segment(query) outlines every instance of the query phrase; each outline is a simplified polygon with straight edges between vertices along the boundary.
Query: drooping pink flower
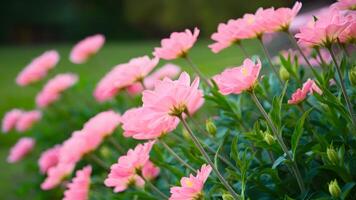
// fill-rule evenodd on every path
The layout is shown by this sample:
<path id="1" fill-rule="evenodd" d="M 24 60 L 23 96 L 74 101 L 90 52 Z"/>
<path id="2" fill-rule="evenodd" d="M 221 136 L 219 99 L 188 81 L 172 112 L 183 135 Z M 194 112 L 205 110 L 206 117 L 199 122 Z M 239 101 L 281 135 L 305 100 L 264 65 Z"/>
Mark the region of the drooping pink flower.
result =
<path id="1" fill-rule="evenodd" d="M 80 64 L 85 63 L 88 59 L 99 51 L 105 42 L 105 38 L 104 36 L 100 34 L 95 34 L 97 35 L 90 36 L 77 43 L 73 48 L 70 54 L 70 61 L 76 64 Z"/>
<path id="2" fill-rule="evenodd" d="M 261 69 L 261 63 L 259 59 L 256 64 L 251 60 L 247 58 L 248 59 L 245 59 L 242 66 L 224 70 L 221 74 L 215 75 L 213 79 L 217 84 L 219 88 L 219 90 L 223 95 L 227 95 L 232 93 L 237 94 L 239 94 L 245 91 L 249 90 L 253 88 L 258 78 L 259 73 Z"/>
<path id="3" fill-rule="evenodd" d="M 218 28 L 217 32 L 213 33 L 211 37 L 211 39 L 215 41 L 216 42 L 208 46 L 214 53 L 217 53 L 235 43 L 237 43 L 241 40 L 247 38 L 244 34 L 243 25 L 244 27 L 244 21 L 241 19 L 237 19 L 235 20 L 231 19 L 226 24 L 221 22 L 218 26 Z"/>
<path id="4" fill-rule="evenodd" d="M 175 78 L 179 74 L 181 70 L 179 66 L 171 63 L 168 63 L 162 66 L 162 67 L 151 74 L 144 79 L 144 84 L 146 89 L 153 89 L 154 87 L 154 85 L 157 80 L 161 80 L 166 77 L 171 79 Z"/>
<path id="5" fill-rule="evenodd" d="M 49 149 L 48 149 L 42 153 L 39 160 L 38 159 L 38 163 L 40 170 L 43 174 L 47 172 L 49 168 L 50 168 L 57 165 L 59 160 L 60 145 L 57 145 L 53 147 Z"/>
<path id="6" fill-rule="evenodd" d="M 144 179 L 141 177 L 141 173 L 143 169 L 146 164 L 151 165 L 149 162 L 149 154 L 151 149 L 155 142 L 151 141 L 146 143 L 137 145 L 134 149 L 129 150 L 126 155 L 119 157 L 118 162 L 111 166 L 111 170 L 109 174 L 104 183 L 108 187 L 114 187 L 114 192 L 121 192 L 127 189 L 130 184 L 136 185 L 138 187 L 143 187 L 144 183 Z M 152 176 L 146 178 L 152 178 L 155 173 L 147 173 Z M 145 166 L 149 168 L 152 166 Z"/>
<path id="7" fill-rule="evenodd" d="M 331 5 L 332 8 L 335 8 L 341 10 L 356 10 L 356 0 L 337 0 L 339 1 Z"/>
<path id="8" fill-rule="evenodd" d="M 155 178 L 159 175 L 160 171 L 159 167 L 156 167 L 149 159 L 146 164 L 143 166 L 142 171 L 142 175 L 145 179 L 149 180 L 153 180 Z"/>
<path id="9" fill-rule="evenodd" d="M 181 185 L 180 187 L 176 186 L 170 189 L 171 195 L 169 199 L 170 200 L 191 200 L 200 199 L 203 195 L 203 190 L 204 184 L 209 176 L 212 170 L 211 166 L 207 165 L 204 164 L 198 171 L 196 176 L 190 175 L 190 177 L 183 177 L 180 181 Z"/>
<path id="10" fill-rule="evenodd" d="M 321 90 L 313 80 L 309 79 L 303 84 L 302 88 L 298 88 L 292 95 L 291 99 L 288 100 L 288 104 L 290 104 L 295 105 L 300 103 L 305 100 L 308 94 L 312 94 L 315 92 L 319 94 L 319 95 L 323 94 Z"/>
<path id="11" fill-rule="evenodd" d="M 49 51 L 47 51 L 43 53 L 43 54 L 31 61 L 31 63 L 26 66 L 18 75 L 16 79 L 16 83 L 21 86 L 25 86 L 38 81 L 45 77 L 50 69 L 54 68 L 58 62 L 59 60 L 59 55 L 57 51 L 53 50 Z"/>
<path id="12" fill-rule="evenodd" d="M 59 156 L 59 163 L 75 163 L 79 161 L 86 152 L 87 154 L 88 148 L 88 143 L 94 143 L 92 142 L 98 143 L 100 143 L 96 141 L 102 138 L 98 137 L 99 136 L 93 137 L 86 137 L 87 134 L 82 130 L 79 131 L 74 131 L 71 136 L 66 140 L 63 143 L 60 149 Z"/>
<path id="13" fill-rule="evenodd" d="M 354 11 L 349 13 L 345 16 L 348 23 L 348 24 L 344 30 L 339 36 L 339 39 L 341 43 L 356 43 L 356 11 Z"/>
<path id="14" fill-rule="evenodd" d="M 32 111 L 24 112 L 18 120 L 16 124 L 16 130 L 19 132 L 23 132 L 29 130 L 35 123 L 41 119 L 42 115 L 43 114 L 39 111 L 35 110 Z"/>
<path id="15" fill-rule="evenodd" d="M 327 47 L 336 42 L 338 37 L 344 30 L 348 24 L 347 18 L 340 12 L 333 10 L 329 10 L 329 12 L 325 13 L 321 16 L 317 16 L 318 19 L 314 22 L 311 23 L 307 26 L 300 28 L 300 32 L 295 35 L 296 38 L 298 38 L 298 43 L 303 46 L 314 47 Z"/>
<path id="16" fill-rule="evenodd" d="M 2 120 L 2 129 L 3 133 L 6 133 L 13 129 L 16 125 L 17 122 L 21 117 L 23 113 L 23 111 L 19 109 L 13 109 L 11 110 L 5 114 Z"/>
<path id="17" fill-rule="evenodd" d="M 119 124 L 121 120 L 121 115 L 111 110 L 107 111 L 104 111 L 99 113 L 93 117 L 84 124 L 83 130 L 87 133 L 94 133 L 100 135 L 101 137 L 105 137 L 112 134 L 113 132 Z"/>
<path id="18" fill-rule="evenodd" d="M 87 166 L 82 169 L 83 170 L 78 170 L 76 173 L 76 177 L 73 178 L 71 184 L 70 182 L 67 186 L 67 190 L 64 192 L 64 196 L 63 200 L 87 200 L 90 186 L 90 178 L 92 170 L 91 166 Z"/>
<path id="19" fill-rule="evenodd" d="M 296 16 L 300 10 L 302 6 L 302 3 L 298 2 L 296 2 L 293 7 L 292 9 L 288 8 L 279 8 L 273 11 L 270 16 L 266 16 L 265 21 L 265 22 L 268 27 L 268 31 L 271 32 L 280 31 L 284 31 L 288 30 L 290 25 L 292 21 Z"/>
<path id="20" fill-rule="evenodd" d="M 78 78 L 78 76 L 74 74 L 70 73 L 67 73 L 63 74 L 59 74 L 47 82 L 43 89 L 40 91 L 36 97 L 36 102 L 37 106 L 42 107 L 40 108 L 46 107 L 51 104 L 59 98 L 61 93 L 72 86 L 77 82 Z"/>
<path id="21" fill-rule="evenodd" d="M 74 163 L 59 163 L 59 164 L 55 166 L 50 168 L 47 173 L 47 177 L 41 185 L 41 189 L 44 190 L 48 190 L 52 189 L 60 184 L 64 178 L 71 174 L 74 169 L 75 165 Z"/>
<path id="22" fill-rule="evenodd" d="M 9 155 L 7 158 L 7 162 L 12 163 L 18 162 L 19 161 L 25 156 L 33 149 L 35 144 L 35 140 L 29 137 L 22 137 L 24 138 L 20 138 L 16 144 L 11 148 Z"/>
<path id="23" fill-rule="evenodd" d="M 162 59 L 169 60 L 170 60 L 185 56 L 188 52 L 193 46 L 196 41 L 200 31 L 199 30 L 198 28 L 195 28 L 193 33 L 188 29 L 185 30 L 185 32 L 175 32 L 171 33 L 170 37 L 161 40 L 161 47 L 156 47 L 154 50 L 153 55 Z"/>
<path id="24" fill-rule="evenodd" d="M 151 110 L 146 108 L 141 107 L 139 108 L 133 108 L 126 111 L 122 117 L 122 123 L 123 123 L 122 127 L 124 131 L 123 135 L 126 137 L 132 137 L 136 139 L 146 140 L 147 139 L 154 139 L 160 137 L 160 136 L 172 131 L 175 129 L 179 122 L 178 118 L 166 118 L 158 116 L 155 112 Z"/>

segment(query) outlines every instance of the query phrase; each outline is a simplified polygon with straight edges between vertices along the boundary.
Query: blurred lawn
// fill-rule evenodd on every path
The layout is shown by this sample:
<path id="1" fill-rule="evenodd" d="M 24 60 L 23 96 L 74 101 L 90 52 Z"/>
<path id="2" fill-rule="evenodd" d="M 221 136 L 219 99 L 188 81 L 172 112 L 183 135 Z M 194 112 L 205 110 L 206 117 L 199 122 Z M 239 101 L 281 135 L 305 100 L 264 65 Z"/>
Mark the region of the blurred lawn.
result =
<path id="1" fill-rule="evenodd" d="M 140 41 L 133 42 L 107 43 L 101 51 L 86 64 L 80 65 L 75 65 L 69 62 L 68 57 L 71 48 L 71 44 L 55 44 L 36 46 L 4 46 L 0 47 L 0 89 L 2 96 L 0 99 L 0 112 L 1 118 L 7 110 L 14 108 L 32 109 L 35 107 L 34 100 L 35 95 L 41 88 L 44 82 L 28 87 L 20 87 L 15 84 L 14 80 L 18 73 L 25 66 L 35 57 L 39 55 L 46 50 L 53 49 L 58 50 L 61 56 L 60 64 L 47 76 L 45 81 L 56 74 L 62 72 L 72 72 L 76 73 L 80 76 L 79 87 L 88 89 L 88 91 L 92 91 L 100 78 L 114 66 L 117 64 L 126 62 L 131 58 L 144 55 L 150 55 L 154 47 L 159 45 L 159 41 Z M 243 59 L 241 51 L 236 46 L 223 51 L 218 54 L 212 53 L 208 47 L 209 41 L 199 41 L 197 45 L 191 50 L 191 57 L 205 75 L 213 75 L 221 71 L 228 66 L 236 66 L 241 64 Z M 26 175 L 21 163 L 11 165 L 5 162 L 9 149 L 21 135 L 16 133 L 6 135 L 0 134 L 0 195 L 1 199 L 14 199 L 14 192 L 16 189 L 16 184 L 21 184 L 21 179 L 29 178 L 32 176 Z M 253 41 L 246 41 L 245 46 L 250 54 L 257 53 L 259 45 Z M 173 62 L 179 65 L 185 70 L 191 72 L 190 68 L 186 64 L 183 60 L 178 60 Z M 13 179 L 19 179 L 16 183 Z M 164 62 L 162 60 L 160 67 Z M 34 160 L 31 162 L 38 162 Z"/>

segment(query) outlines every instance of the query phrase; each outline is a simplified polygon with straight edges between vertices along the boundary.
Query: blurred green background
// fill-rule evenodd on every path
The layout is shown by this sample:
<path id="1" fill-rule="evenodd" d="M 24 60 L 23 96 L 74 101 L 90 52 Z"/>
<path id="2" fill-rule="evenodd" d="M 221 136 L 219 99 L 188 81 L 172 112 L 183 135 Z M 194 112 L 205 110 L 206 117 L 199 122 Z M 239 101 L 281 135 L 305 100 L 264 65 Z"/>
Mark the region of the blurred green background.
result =
<path id="1" fill-rule="evenodd" d="M 130 58 L 145 55 L 150 55 L 154 47 L 158 46 L 161 38 L 166 36 L 173 31 L 177 31 L 198 26 L 201 30 L 201 35 L 197 44 L 191 51 L 191 56 L 193 60 L 205 74 L 212 75 L 229 66 L 239 65 L 243 59 L 241 51 L 236 47 L 229 48 L 218 54 L 213 54 L 207 46 L 211 43 L 209 37 L 216 29 L 218 23 L 242 16 L 245 12 L 254 12 L 258 7 L 281 6 L 292 6 L 295 1 L 281 0 L 260 1 L 238 0 L 108 0 L 62 0 L 58 1 L 46 0 L 12 0 L 14 1 L 1 1 L 0 13 L 0 89 L 2 96 L 0 100 L 0 116 L 12 108 L 32 109 L 35 107 L 34 98 L 45 82 L 59 72 L 75 72 L 81 77 L 76 89 L 84 91 L 87 98 L 94 100 L 91 94 L 99 79 L 113 66 L 120 63 L 127 62 Z M 24 162 L 36 163 L 38 158 L 32 157 L 25 161 L 15 164 L 6 164 L 6 158 L 10 147 L 23 135 L 13 132 L 6 135 L 0 134 L 0 199 L 42 199 L 36 194 L 38 188 L 29 189 L 24 192 L 19 185 L 31 185 L 39 174 L 28 174 Z M 61 59 L 58 65 L 42 83 L 27 87 L 20 87 L 15 84 L 15 76 L 35 57 L 50 49 L 55 49 L 59 51 Z M 84 65 L 74 65 L 69 62 L 68 56 L 73 44 L 84 37 L 96 33 L 103 33 L 107 39 L 105 46 L 94 58 Z M 254 41 L 245 41 L 245 45 L 250 54 L 260 54 L 259 44 Z M 326 0 L 304 1 L 305 5 L 303 10 L 332 2 Z M 185 70 L 191 71 L 180 59 L 174 62 L 179 65 Z M 55 134 L 64 134 L 56 130 L 51 130 Z"/>

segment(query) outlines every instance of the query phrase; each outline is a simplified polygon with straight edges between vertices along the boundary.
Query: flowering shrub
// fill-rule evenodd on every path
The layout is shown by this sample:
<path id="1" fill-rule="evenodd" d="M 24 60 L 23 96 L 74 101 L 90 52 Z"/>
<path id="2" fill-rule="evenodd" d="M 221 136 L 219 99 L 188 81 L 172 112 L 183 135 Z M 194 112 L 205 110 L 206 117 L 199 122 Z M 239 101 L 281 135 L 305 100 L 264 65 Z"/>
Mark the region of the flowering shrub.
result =
<path id="1" fill-rule="evenodd" d="M 233 19 L 219 25 L 217 32 L 212 35 L 214 43 L 209 46 L 215 54 L 235 44 L 239 46 L 245 56 L 244 62 L 211 77 L 205 76 L 194 63 L 189 53 L 198 39 L 199 29 L 175 32 L 161 42 L 161 46 L 154 49 L 152 57 L 148 56 L 137 57 L 116 66 L 100 80 L 93 92 L 94 103 L 82 97 L 80 92 L 71 93 L 79 79 L 74 73 L 58 74 L 46 84 L 36 97 L 37 108 L 31 111 L 13 108 L 3 116 L 2 131 L 7 134 L 13 129 L 26 135 L 18 141 L 10 151 L 7 162 L 18 163 L 24 158 L 37 165 L 38 177 L 32 187 L 42 188 L 45 199 L 161 199 L 184 200 L 213 199 L 356 199 L 356 116 L 354 112 L 356 97 L 355 86 L 356 80 L 354 52 L 355 38 L 356 1 L 340 0 L 329 8 L 305 23 L 295 35 L 290 30 L 290 26 L 302 6 L 298 1 L 292 8 L 261 8 L 238 19 Z M 32 61 L 17 77 L 17 84 L 25 86 L 42 80 L 60 59 L 57 51 L 49 51 Z M 105 42 L 104 36 L 99 34 L 84 39 L 73 48 L 69 58 L 74 64 L 83 64 L 100 51 Z M 294 49 L 280 52 L 279 56 L 272 59 L 263 39 L 265 34 L 280 32 L 289 37 Z M 249 56 L 243 45 L 245 39 L 258 39 L 265 55 Z M 184 59 L 195 73 L 190 75 L 173 64 L 166 64 L 157 70 L 160 60 Z M 73 133 L 69 136 L 57 131 L 60 126 Z M 41 128 L 51 126 L 52 133 L 43 133 Z M 42 152 L 38 156 L 34 151 Z"/>

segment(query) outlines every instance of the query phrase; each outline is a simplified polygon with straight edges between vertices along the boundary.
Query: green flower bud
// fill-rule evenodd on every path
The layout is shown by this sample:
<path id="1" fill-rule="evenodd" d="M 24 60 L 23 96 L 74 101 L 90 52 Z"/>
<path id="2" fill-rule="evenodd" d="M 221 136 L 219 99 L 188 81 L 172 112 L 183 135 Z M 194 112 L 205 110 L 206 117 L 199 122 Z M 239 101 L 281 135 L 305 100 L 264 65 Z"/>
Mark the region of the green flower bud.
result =
<path id="1" fill-rule="evenodd" d="M 106 146 L 102 146 L 99 151 L 100 155 L 105 158 L 108 158 L 110 155 L 110 149 L 107 147 Z"/>
<path id="2" fill-rule="evenodd" d="M 186 129 L 183 129 L 182 132 L 182 134 L 185 140 L 191 140 L 191 137 L 189 133 Z"/>
<path id="3" fill-rule="evenodd" d="M 336 179 L 332 181 L 328 184 L 329 193 L 330 193 L 332 197 L 337 198 L 340 196 L 341 192 L 341 190 L 338 184 Z"/>
<path id="4" fill-rule="evenodd" d="M 274 136 L 267 132 L 264 132 L 263 134 L 263 138 L 266 143 L 270 145 L 274 143 L 275 141 L 275 140 Z"/>
<path id="5" fill-rule="evenodd" d="M 228 193 L 224 193 L 222 196 L 222 199 L 225 200 L 234 200 L 233 196 L 232 195 Z"/>
<path id="6" fill-rule="evenodd" d="M 280 78 L 285 81 L 289 79 L 290 78 L 290 74 L 289 73 L 284 67 L 280 67 L 279 74 Z"/>
<path id="7" fill-rule="evenodd" d="M 352 86 L 356 86 L 356 66 L 352 67 L 352 68 L 349 72 L 349 80 Z"/>
<path id="8" fill-rule="evenodd" d="M 206 124 L 205 124 L 207 132 L 213 136 L 214 136 L 216 135 L 217 129 L 215 125 L 211 119 L 207 119 L 206 122 Z"/>
<path id="9" fill-rule="evenodd" d="M 335 147 L 331 146 L 329 147 L 328 147 L 326 152 L 327 154 L 327 156 L 330 162 L 335 165 L 338 165 L 340 160 L 338 156 L 338 154 L 334 148 Z"/>

